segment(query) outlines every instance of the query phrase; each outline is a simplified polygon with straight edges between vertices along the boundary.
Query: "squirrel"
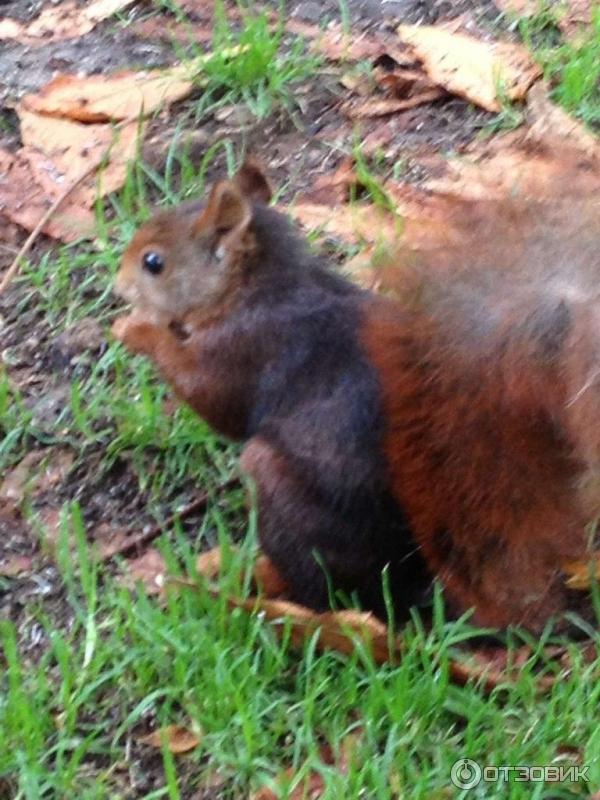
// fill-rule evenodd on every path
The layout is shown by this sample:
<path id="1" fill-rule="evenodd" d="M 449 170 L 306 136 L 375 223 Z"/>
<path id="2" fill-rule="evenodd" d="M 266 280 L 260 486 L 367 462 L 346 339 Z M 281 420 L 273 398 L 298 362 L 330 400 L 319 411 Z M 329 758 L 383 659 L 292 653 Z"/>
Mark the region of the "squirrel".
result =
<path id="1" fill-rule="evenodd" d="M 319 610 L 329 607 L 332 586 L 381 616 L 392 604 L 397 620 L 427 600 L 434 577 L 441 582 L 449 611 L 454 616 L 472 609 L 475 624 L 499 628 L 517 624 L 535 632 L 584 601 L 566 587 L 561 564 L 588 557 L 593 540 L 589 525 L 600 512 L 600 438 L 597 409 L 600 390 L 600 316 L 593 264 L 599 265 L 595 238 L 582 221 L 575 248 L 560 247 L 560 226 L 548 246 L 542 247 L 546 231 L 528 234 L 516 205 L 493 209 L 500 229 L 518 231 L 519 247 L 481 264 L 474 253 L 461 253 L 462 267 L 432 269 L 426 258 L 397 273 L 401 288 L 394 298 L 359 288 L 312 253 L 287 217 L 270 207 L 271 187 L 257 164 L 246 162 L 233 179 L 216 182 L 204 204 L 195 202 L 156 214 L 138 230 L 126 250 L 115 283 L 116 293 L 134 305 L 132 313 L 116 320 L 113 334 L 132 352 L 148 356 L 180 397 L 223 436 L 245 443 L 239 464 L 255 485 L 260 545 L 290 587 L 291 599 Z"/>

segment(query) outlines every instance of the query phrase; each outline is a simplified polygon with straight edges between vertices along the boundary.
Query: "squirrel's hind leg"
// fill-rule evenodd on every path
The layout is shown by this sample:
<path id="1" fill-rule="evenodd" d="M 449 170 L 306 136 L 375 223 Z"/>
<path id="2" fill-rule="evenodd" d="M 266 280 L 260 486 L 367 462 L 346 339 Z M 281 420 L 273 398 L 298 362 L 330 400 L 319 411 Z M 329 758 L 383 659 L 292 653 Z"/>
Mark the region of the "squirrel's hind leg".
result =
<path id="1" fill-rule="evenodd" d="M 348 599 L 355 593 L 363 608 L 386 617 L 386 608 L 382 586 L 382 570 L 388 565 L 391 600 L 400 616 L 404 616 L 409 605 L 419 598 L 430 583 L 420 568 L 414 546 L 407 538 L 403 519 L 390 498 L 370 497 L 333 502 L 331 497 L 321 497 L 314 476 L 300 476 L 282 453 L 265 440 L 256 437 L 246 445 L 241 460 L 242 469 L 251 477 L 255 485 L 258 514 L 259 541 L 263 550 L 281 573 L 291 589 L 290 599 L 317 610 L 330 608 L 332 591 L 339 591 Z"/>

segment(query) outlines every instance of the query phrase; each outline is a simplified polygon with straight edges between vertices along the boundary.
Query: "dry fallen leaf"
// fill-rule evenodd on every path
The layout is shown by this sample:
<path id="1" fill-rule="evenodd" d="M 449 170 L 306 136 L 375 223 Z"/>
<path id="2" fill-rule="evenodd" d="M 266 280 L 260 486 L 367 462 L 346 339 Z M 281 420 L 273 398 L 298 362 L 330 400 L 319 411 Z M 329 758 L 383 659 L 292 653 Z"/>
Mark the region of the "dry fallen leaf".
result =
<path id="1" fill-rule="evenodd" d="M 304 606 L 284 600 L 276 600 L 260 597 L 251 597 L 245 600 L 231 597 L 227 600 L 232 607 L 240 607 L 263 615 L 268 620 L 279 626 L 290 627 L 290 636 L 293 644 L 299 646 L 319 630 L 318 647 L 323 650 L 333 650 L 347 654 L 354 653 L 358 640 L 370 651 L 377 663 L 384 663 L 390 659 L 390 645 L 397 650 L 391 654 L 393 658 L 399 651 L 400 644 L 390 639 L 387 626 L 370 613 L 356 610 L 347 610 L 318 613 Z"/>
<path id="2" fill-rule="evenodd" d="M 490 111 L 501 111 L 498 93 L 512 101 L 522 99 L 531 85 L 542 73 L 524 46 L 506 42 L 483 42 L 462 33 L 453 33 L 443 28 L 425 25 L 401 25 L 398 30 L 401 39 L 412 46 L 430 78 L 449 92 L 461 96 Z"/>
<path id="3" fill-rule="evenodd" d="M 166 564 L 162 555 L 156 548 L 149 548 L 144 554 L 137 558 L 126 561 L 124 565 L 125 573 L 122 577 L 121 583 L 127 587 L 133 589 L 136 584 L 140 583 L 145 587 L 146 591 L 149 595 L 153 595 L 162 594 L 166 578 Z"/>
<path id="4" fill-rule="evenodd" d="M 58 75 L 38 93 L 26 95 L 21 101 L 20 108 L 40 114 L 70 119 L 87 123 L 103 123 L 134 118 L 138 115 L 147 115 L 163 106 L 184 98 L 191 92 L 193 84 L 190 78 L 192 70 L 187 64 L 164 70 L 151 70 L 136 72 L 126 71 L 109 75 L 94 75 L 83 77 L 68 74 Z"/>
<path id="5" fill-rule="evenodd" d="M 28 111 L 23 105 L 17 109 L 21 125 L 22 147 L 18 154 L 29 162 L 37 183 L 53 201 L 88 168 L 94 164 L 100 166 L 105 160 L 106 153 L 110 152 L 110 158 L 104 164 L 99 177 L 92 176 L 68 197 L 68 208 L 90 208 L 98 196 L 103 196 L 119 188 L 125 180 L 128 162 L 134 158 L 139 138 L 144 128 L 134 121 L 116 130 L 112 126 L 104 124 L 82 124 L 66 119 L 60 119 Z"/>
<path id="6" fill-rule="evenodd" d="M 218 546 L 200 554 L 197 558 L 196 563 L 196 569 L 199 575 L 209 580 L 213 580 L 219 576 L 222 564 L 222 557 L 221 548 Z"/>
<path id="7" fill-rule="evenodd" d="M 350 119 L 359 119 L 385 116 L 414 108 L 418 106 L 432 102 L 446 96 L 446 92 L 440 88 L 434 88 L 404 99 L 375 97 L 365 101 L 357 102 L 349 101 L 342 104 L 341 109 Z"/>
<path id="8" fill-rule="evenodd" d="M 311 42 L 311 47 L 328 59 L 335 61 L 342 60 L 351 61 L 374 60 L 386 55 L 400 65 L 407 65 L 414 62 L 414 58 L 402 47 L 389 38 L 372 36 L 366 33 L 356 35 L 356 32 L 347 33 L 340 24 L 329 25 L 329 27 Z"/>
<path id="9" fill-rule="evenodd" d="M 137 742 L 141 744 L 145 744 L 158 749 L 162 748 L 164 742 L 170 752 L 176 755 L 188 752 L 196 748 L 201 740 L 201 736 L 180 725 L 172 724 L 156 730 L 145 736 L 137 737 Z"/>
<path id="10" fill-rule="evenodd" d="M 81 4 L 73 0 L 69 0 L 58 5 L 49 5 L 43 8 L 39 15 L 27 23 L 7 17 L 0 19 L 0 39 L 15 39 L 30 46 L 41 46 L 53 41 L 80 37 L 89 32 L 101 21 L 132 4 L 135 0 L 95 0 Z"/>
<path id="11" fill-rule="evenodd" d="M 47 195 L 42 186 L 38 184 L 37 177 L 40 173 L 39 163 L 44 159 L 40 154 L 36 160 L 30 151 L 27 158 L 23 152 L 11 153 L 0 149 L 0 218 L 3 216 L 27 230 L 32 231 L 52 203 L 52 198 Z M 43 227 L 42 232 L 49 236 L 68 242 L 87 236 L 92 236 L 96 225 L 94 215 L 90 209 L 82 207 L 80 203 L 65 203 Z M 22 192 L 22 186 L 28 186 L 27 197 Z"/>
<path id="12" fill-rule="evenodd" d="M 23 555 L 15 555 L 0 561 L 0 576 L 7 577 L 15 577 L 22 573 L 30 570 L 33 562 L 32 557 Z"/>

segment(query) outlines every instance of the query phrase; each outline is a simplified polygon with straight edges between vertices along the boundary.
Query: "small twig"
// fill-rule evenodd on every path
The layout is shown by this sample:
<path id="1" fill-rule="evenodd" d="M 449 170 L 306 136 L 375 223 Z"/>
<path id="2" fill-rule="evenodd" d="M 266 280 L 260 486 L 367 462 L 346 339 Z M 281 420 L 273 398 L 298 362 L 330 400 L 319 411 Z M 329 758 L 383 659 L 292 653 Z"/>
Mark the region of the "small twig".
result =
<path id="1" fill-rule="evenodd" d="M 109 544 L 101 550 L 100 560 L 105 561 L 117 555 L 128 555 L 157 538 L 167 529 L 172 527 L 178 521 L 185 520 L 194 514 L 204 510 L 210 498 L 209 493 L 205 492 L 169 517 L 164 524 L 159 524 L 147 527 L 141 531 L 130 534 L 113 546 Z M 238 479 L 231 479 L 219 486 L 219 492 L 238 484 Z"/>
<path id="2" fill-rule="evenodd" d="M 29 251 L 44 227 L 60 206 L 66 199 L 99 165 L 101 161 L 93 164 L 89 167 L 71 184 L 63 192 L 46 211 L 42 216 L 21 247 L 5 274 L 0 284 L 0 294 L 2 294 L 8 286 L 18 270 L 22 259 Z"/>
<path id="3" fill-rule="evenodd" d="M 100 166 L 109 153 L 114 143 L 114 138 L 102 154 L 101 158 L 95 161 L 80 174 L 61 194 L 44 213 L 19 250 L 0 282 L 0 295 L 4 292 L 13 278 L 17 273 L 23 258 L 27 254 L 45 226 L 69 195 L 88 177 Z M 140 114 L 136 114 L 121 121 L 114 126 L 114 130 L 118 130 L 139 119 Z"/>

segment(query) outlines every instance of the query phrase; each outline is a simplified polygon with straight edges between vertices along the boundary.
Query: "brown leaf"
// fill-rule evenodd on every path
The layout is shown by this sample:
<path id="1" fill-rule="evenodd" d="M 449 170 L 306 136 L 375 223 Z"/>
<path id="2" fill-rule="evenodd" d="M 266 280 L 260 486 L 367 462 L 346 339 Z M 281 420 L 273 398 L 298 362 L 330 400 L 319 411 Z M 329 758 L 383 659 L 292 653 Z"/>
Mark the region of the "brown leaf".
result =
<path id="1" fill-rule="evenodd" d="M 50 545 L 50 550 L 55 547 L 59 539 L 61 531 L 61 512 L 57 508 L 46 507 L 37 513 L 39 518 L 43 526 L 43 531 L 44 541 Z"/>
<path id="2" fill-rule="evenodd" d="M 222 564 L 222 554 L 220 545 L 200 554 L 197 558 L 196 563 L 196 569 L 198 574 L 209 580 L 213 580 L 219 576 Z"/>
<path id="3" fill-rule="evenodd" d="M 117 189 L 123 184 L 127 171 L 127 162 L 134 158 L 139 137 L 144 129 L 135 121 L 116 130 L 112 127 L 104 124 L 84 124 L 31 112 L 23 104 L 17 110 L 21 124 L 21 135 L 24 146 L 19 152 L 30 164 L 37 183 L 50 199 L 55 199 L 93 163 L 100 165 L 110 149 L 110 160 L 103 166 L 100 182 L 94 174 L 70 195 L 68 202 L 73 207 L 91 207 L 98 196 L 103 196 Z"/>
<path id="4" fill-rule="evenodd" d="M 44 158 L 35 159 L 30 151 L 27 155 L 21 150 L 14 154 L 0 149 L 0 214 L 27 230 L 32 231 L 52 203 L 52 199 L 38 182 L 37 178 L 41 172 L 40 163 Z M 92 236 L 95 230 L 95 216 L 88 208 L 84 208 L 78 202 L 72 203 L 67 201 L 61 207 L 43 227 L 42 232 L 51 237 L 67 242 Z M 23 195 L 22 186 L 28 186 L 27 197 Z"/>
<path id="5" fill-rule="evenodd" d="M 490 111 L 501 111 L 501 105 L 498 98 L 498 92 L 511 101 L 523 99 L 530 86 L 541 74 L 541 70 L 535 63 L 525 47 L 507 42 L 483 42 L 462 33 L 454 33 L 440 27 L 422 25 L 401 25 L 398 30 L 401 39 L 412 46 L 430 78 L 449 92 L 461 96 Z"/>
<path id="6" fill-rule="evenodd" d="M 391 71 L 379 68 L 375 70 L 375 80 L 377 85 L 388 94 L 398 99 L 402 99 L 414 94 L 418 94 L 436 88 L 426 74 L 420 71 L 412 69 L 395 69 Z"/>
<path id="7" fill-rule="evenodd" d="M 295 770 L 290 767 L 283 771 L 275 780 L 284 792 L 289 790 L 285 796 L 293 800 L 317 800 L 322 796 L 326 789 L 325 781 L 322 775 L 312 770 L 290 793 L 289 787 L 295 777 Z M 339 749 L 339 759 L 335 758 L 333 748 L 326 743 L 321 745 L 319 749 L 320 757 L 323 763 L 336 768 L 345 775 L 355 762 L 357 749 L 364 734 L 363 729 L 358 729 L 347 735 L 341 742 Z M 250 800 L 278 800 L 280 794 L 267 787 L 263 787 L 250 796 Z"/>
<path id="8" fill-rule="evenodd" d="M 138 20 L 127 29 L 136 36 L 165 42 L 170 44 L 174 42 L 185 45 L 192 43 L 211 43 L 213 35 L 213 23 L 202 24 L 179 23 L 169 19 L 165 19 L 161 14 L 144 19 Z"/>
<path id="9" fill-rule="evenodd" d="M 14 577 L 24 572 L 27 572 L 31 569 L 33 561 L 32 557 L 23 555 L 15 555 L 0 561 L 0 576 L 7 577 Z"/>
<path id="10" fill-rule="evenodd" d="M 385 116 L 414 108 L 421 105 L 440 99 L 447 94 L 442 88 L 434 88 L 405 99 L 387 98 L 374 98 L 358 103 L 350 101 L 342 104 L 341 111 L 352 119 L 359 119 Z"/>
<path id="11" fill-rule="evenodd" d="M 390 656 L 390 642 L 387 626 L 370 613 L 352 610 L 318 613 L 304 606 L 287 601 L 253 597 L 243 600 L 231 597 L 227 600 L 232 607 L 240 607 L 263 614 L 265 618 L 278 625 L 286 625 L 291 623 L 291 641 L 298 647 L 318 630 L 320 631 L 318 643 L 319 648 L 349 654 L 355 651 L 357 640 L 361 642 L 372 654 L 377 663 L 388 661 Z M 392 640 L 392 645 L 399 650 L 399 641 L 395 646 Z"/>
<path id="12" fill-rule="evenodd" d="M 317 177 L 308 192 L 302 196 L 302 202 L 309 202 L 313 204 L 324 204 L 332 206 L 348 201 L 350 197 L 350 189 L 357 186 L 357 178 L 353 158 L 349 157 L 343 159 L 334 171 Z"/>
<path id="13" fill-rule="evenodd" d="M 201 736 L 180 725 L 172 724 L 156 730 L 145 736 L 137 737 L 138 743 L 145 744 L 158 749 L 162 747 L 164 742 L 170 752 L 176 755 L 188 752 L 196 748 L 199 744 L 201 740 Z"/>
<path id="14" fill-rule="evenodd" d="M 193 85 L 190 79 L 192 67 L 188 65 L 181 65 L 165 70 L 152 70 L 136 72 L 126 71 L 109 75 L 93 75 L 85 77 L 67 74 L 58 75 L 38 93 L 26 95 L 19 106 L 23 110 L 88 123 L 120 121 L 141 115 L 145 116 L 162 107 L 185 97 L 190 93 Z"/>
<path id="15" fill-rule="evenodd" d="M 376 37 L 366 33 L 356 35 L 355 31 L 346 33 L 341 25 L 335 24 L 330 26 L 310 44 L 312 48 L 332 61 L 344 60 L 349 61 L 374 60 L 387 56 L 399 64 L 407 65 L 413 63 L 414 59 L 405 49 L 392 40 L 384 37 Z"/>
<path id="16" fill-rule="evenodd" d="M 49 5 L 43 8 L 40 14 L 29 22 L 24 22 L 9 18 L 0 19 L 0 40 L 4 39 L 17 40 L 21 43 L 31 46 L 41 46 L 53 41 L 80 37 L 89 32 L 101 21 L 132 4 L 134 0 L 93 0 L 82 5 L 72 0 L 68 0 L 58 5 Z"/>
<path id="17" fill-rule="evenodd" d="M 149 595 L 154 595 L 161 594 L 165 583 L 166 569 L 166 564 L 162 555 L 156 548 L 149 548 L 142 556 L 125 562 L 124 567 L 126 571 L 120 582 L 127 587 L 133 589 L 136 584 L 140 583 L 145 587 L 146 591 Z"/>

